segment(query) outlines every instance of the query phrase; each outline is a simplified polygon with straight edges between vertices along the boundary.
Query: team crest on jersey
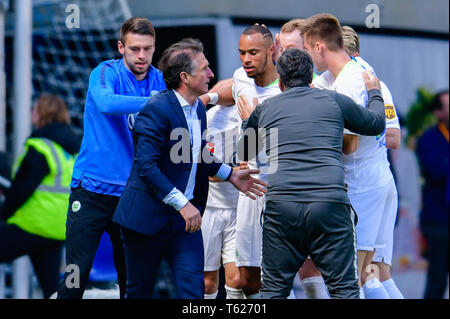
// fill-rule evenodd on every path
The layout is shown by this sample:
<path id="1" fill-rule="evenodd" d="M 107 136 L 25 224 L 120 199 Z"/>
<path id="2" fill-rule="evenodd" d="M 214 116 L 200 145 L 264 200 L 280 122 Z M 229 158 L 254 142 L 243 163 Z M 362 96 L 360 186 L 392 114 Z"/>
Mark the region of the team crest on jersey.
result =
<path id="1" fill-rule="evenodd" d="M 394 106 L 390 104 L 385 104 L 385 114 L 386 118 L 390 120 L 395 118 L 396 116 L 396 114 Z"/>
<path id="2" fill-rule="evenodd" d="M 130 131 L 133 131 L 134 126 L 137 115 L 138 117 L 139 112 L 136 113 L 128 114 L 127 119 L 127 124 Z"/>

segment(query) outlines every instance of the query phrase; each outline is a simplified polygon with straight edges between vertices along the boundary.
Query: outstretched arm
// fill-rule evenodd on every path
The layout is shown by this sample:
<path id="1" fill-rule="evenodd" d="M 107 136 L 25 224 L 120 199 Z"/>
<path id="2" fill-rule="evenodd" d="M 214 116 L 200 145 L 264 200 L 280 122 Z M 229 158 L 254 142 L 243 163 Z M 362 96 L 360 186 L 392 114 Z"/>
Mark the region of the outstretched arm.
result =
<path id="1" fill-rule="evenodd" d="M 210 94 L 205 94 L 199 97 L 202 101 L 205 106 L 208 104 L 213 104 L 225 106 L 230 106 L 236 103 L 235 102 L 232 95 L 232 91 L 233 79 L 229 77 L 229 79 L 219 81 L 208 93 L 215 93 L 219 96 L 217 101 L 211 101 Z"/>
<path id="2" fill-rule="evenodd" d="M 104 65 L 99 68 L 95 69 L 92 73 L 89 80 L 89 87 L 88 94 L 92 97 L 100 112 L 109 115 L 122 115 L 139 112 L 146 104 L 151 97 L 132 96 L 116 94 L 114 90 L 115 84 L 119 80 L 119 76 L 112 68 L 107 65 Z"/>

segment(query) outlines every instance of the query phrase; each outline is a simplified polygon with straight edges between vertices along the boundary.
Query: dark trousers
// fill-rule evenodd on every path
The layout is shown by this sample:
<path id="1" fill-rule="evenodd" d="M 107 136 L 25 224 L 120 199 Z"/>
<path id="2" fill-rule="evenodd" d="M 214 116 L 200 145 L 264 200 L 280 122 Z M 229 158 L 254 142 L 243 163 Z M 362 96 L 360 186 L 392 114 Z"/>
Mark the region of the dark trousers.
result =
<path id="1" fill-rule="evenodd" d="M 421 226 L 421 230 L 427 242 L 427 257 L 429 264 L 428 269 L 426 286 L 424 295 L 424 299 L 443 299 L 447 284 L 447 280 L 449 273 L 449 227 L 448 223 L 423 223 Z"/>
<path id="2" fill-rule="evenodd" d="M 151 235 L 146 235 L 121 227 L 125 250 L 127 270 L 127 290 L 125 298 L 130 299 L 148 299 L 152 298 L 157 273 L 162 259 L 165 258 L 171 267 L 177 290 L 177 298 L 186 299 L 203 299 L 205 290 L 204 283 L 204 258 L 203 243 L 201 231 L 190 233 L 185 232 L 184 228 L 176 230 L 172 229 L 171 222 L 158 233 Z"/>
<path id="3" fill-rule="evenodd" d="M 280 299 L 289 297 L 295 275 L 309 255 L 322 274 L 331 298 L 359 299 L 359 293 L 357 267 L 356 242 L 353 214 L 349 205 L 337 203 L 321 202 L 304 203 L 296 202 L 267 201 L 263 216 L 262 284 L 261 293 L 264 299 Z"/>
<path id="4" fill-rule="evenodd" d="M 0 263 L 9 262 L 23 255 L 27 255 L 30 257 L 34 270 L 44 294 L 44 298 L 49 298 L 55 292 L 58 287 L 63 245 L 64 241 L 50 239 L 29 233 L 25 231 L 13 224 L 7 225 L 0 221 Z"/>
<path id="5" fill-rule="evenodd" d="M 119 197 L 99 194 L 88 191 L 81 187 L 72 190 L 69 200 L 69 208 L 67 217 L 66 238 L 66 268 L 65 277 L 58 290 L 58 299 L 81 299 L 88 283 L 90 273 L 99 243 L 104 231 L 108 232 L 113 248 L 113 254 L 114 264 L 117 272 L 121 298 L 123 298 L 125 293 L 126 279 L 126 273 L 124 252 L 120 235 L 120 226 L 112 222 L 113 214 L 118 203 Z M 76 280 L 70 277 L 77 273 L 70 265 L 76 265 L 79 270 L 79 287 L 75 286 Z M 79 201 L 79 205 L 73 205 L 74 201 Z M 69 286 L 67 282 L 73 282 Z"/>

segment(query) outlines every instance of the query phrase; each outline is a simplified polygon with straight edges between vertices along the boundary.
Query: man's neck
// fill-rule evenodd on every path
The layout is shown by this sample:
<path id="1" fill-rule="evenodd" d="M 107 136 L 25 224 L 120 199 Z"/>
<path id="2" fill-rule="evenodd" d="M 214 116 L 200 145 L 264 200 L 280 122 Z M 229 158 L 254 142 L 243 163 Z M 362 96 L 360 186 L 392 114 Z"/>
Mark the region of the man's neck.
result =
<path id="1" fill-rule="evenodd" d="M 192 106 L 195 102 L 197 98 L 197 95 L 191 93 L 186 87 L 182 86 L 174 90 L 179 94 Z"/>
<path id="2" fill-rule="evenodd" d="M 335 79 L 336 79 L 339 74 L 345 66 L 347 63 L 351 61 L 351 59 L 346 52 L 343 49 L 335 52 L 333 51 L 329 51 L 327 57 L 327 63 L 328 69 L 332 74 Z"/>
<path id="3" fill-rule="evenodd" d="M 268 61 L 268 64 L 264 72 L 254 78 L 255 82 L 255 84 L 259 86 L 259 87 L 263 87 L 267 86 L 277 80 L 277 73 L 275 67 L 271 61 Z"/>

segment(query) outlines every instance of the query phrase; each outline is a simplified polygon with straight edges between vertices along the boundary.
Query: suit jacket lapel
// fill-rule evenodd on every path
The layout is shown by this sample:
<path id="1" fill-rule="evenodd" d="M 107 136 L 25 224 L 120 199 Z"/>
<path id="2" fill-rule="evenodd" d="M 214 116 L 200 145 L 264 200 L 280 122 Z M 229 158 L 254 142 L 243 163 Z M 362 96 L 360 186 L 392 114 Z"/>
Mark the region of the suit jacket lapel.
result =
<path id="1" fill-rule="evenodd" d="M 170 103 L 178 117 L 183 124 L 184 128 L 188 129 L 188 127 L 186 119 L 184 113 L 180 104 L 177 98 L 171 89 L 170 91 L 169 89 L 169 99 Z"/>

